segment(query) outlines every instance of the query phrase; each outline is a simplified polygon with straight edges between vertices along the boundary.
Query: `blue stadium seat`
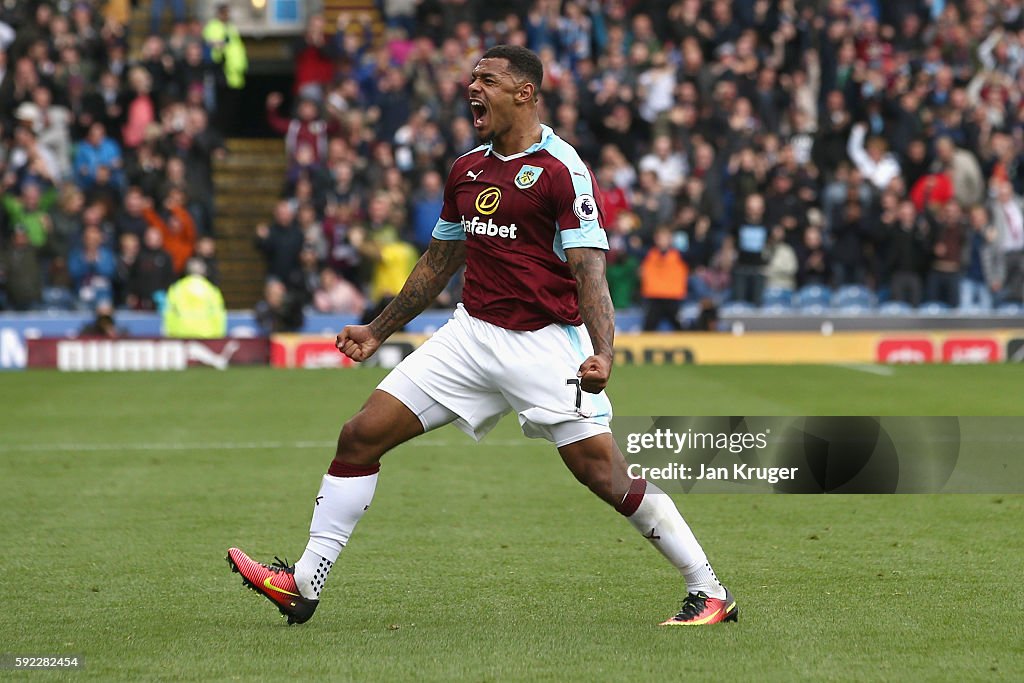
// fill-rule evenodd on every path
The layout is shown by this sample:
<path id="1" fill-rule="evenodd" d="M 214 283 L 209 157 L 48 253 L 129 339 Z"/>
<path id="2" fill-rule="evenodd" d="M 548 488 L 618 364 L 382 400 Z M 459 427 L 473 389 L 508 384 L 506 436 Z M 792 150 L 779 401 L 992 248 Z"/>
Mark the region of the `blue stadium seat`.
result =
<path id="1" fill-rule="evenodd" d="M 640 308 L 635 307 L 617 310 L 615 314 L 615 327 L 617 331 L 628 332 L 640 332 L 642 329 L 642 325 L 644 314 Z"/>
<path id="2" fill-rule="evenodd" d="M 787 315 L 793 313 L 793 308 L 787 303 L 773 303 L 769 304 L 762 304 L 761 309 L 760 309 L 762 313 L 772 315 Z"/>
<path id="3" fill-rule="evenodd" d="M 829 306 L 831 298 L 831 290 L 826 287 L 818 285 L 808 285 L 797 291 L 793 301 L 793 305 L 801 309 L 807 306 L 816 305 L 823 307 Z"/>
<path id="4" fill-rule="evenodd" d="M 46 287 L 42 288 L 41 307 L 44 310 L 54 312 L 73 311 L 75 308 L 76 301 L 70 292 L 64 288 L 56 287 Z"/>
<path id="5" fill-rule="evenodd" d="M 935 316 L 948 315 L 951 310 L 949 306 L 942 302 L 932 301 L 922 303 L 918 310 L 919 313 L 923 315 Z"/>
<path id="6" fill-rule="evenodd" d="M 731 316 L 749 314 L 755 311 L 756 307 L 749 303 L 746 302 L 733 301 L 722 304 L 719 311 L 720 315 L 727 315 Z"/>
<path id="7" fill-rule="evenodd" d="M 1021 315 L 1024 311 L 1024 307 L 1017 303 L 1005 303 L 998 305 L 995 311 L 998 315 L 1011 316 Z"/>
<path id="8" fill-rule="evenodd" d="M 889 301 L 880 305 L 877 312 L 881 315 L 892 316 L 902 316 L 912 314 L 914 310 L 912 306 L 907 303 L 899 301 Z"/>
<path id="9" fill-rule="evenodd" d="M 682 321 L 693 321 L 700 315 L 701 309 L 701 305 L 696 302 L 689 302 L 682 305 L 681 311 L 679 316 Z"/>
<path id="10" fill-rule="evenodd" d="M 692 273 L 688 276 L 687 295 L 686 300 L 689 301 L 699 302 L 701 299 L 714 296 L 715 293 L 709 285 L 698 275 Z"/>
<path id="11" fill-rule="evenodd" d="M 838 306 L 833 306 L 834 310 L 841 314 L 851 316 L 859 316 L 872 314 L 875 311 L 874 306 L 857 303 L 848 303 Z"/>
<path id="12" fill-rule="evenodd" d="M 793 301 L 793 294 L 792 290 L 780 288 L 766 288 L 763 293 L 762 300 L 762 307 L 776 306 L 781 305 L 787 307 L 791 306 Z"/>
<path id="13" fill-rule="evenodd" d="M 802 315 L 815 316 L 820 316 L 825 315 L 831 311 L 826 301 L 825 303 L 810 303 L 799 306 L 799 313 Z"/>
<path id="14" fill-rule="evenodd" d="M 868 288 L 860 285 L 846 285 L 836 290 L 831 299 L 831 306 L 836 307 L 857 306 L 870 309 L 876 305 L 876 297 Z"/>

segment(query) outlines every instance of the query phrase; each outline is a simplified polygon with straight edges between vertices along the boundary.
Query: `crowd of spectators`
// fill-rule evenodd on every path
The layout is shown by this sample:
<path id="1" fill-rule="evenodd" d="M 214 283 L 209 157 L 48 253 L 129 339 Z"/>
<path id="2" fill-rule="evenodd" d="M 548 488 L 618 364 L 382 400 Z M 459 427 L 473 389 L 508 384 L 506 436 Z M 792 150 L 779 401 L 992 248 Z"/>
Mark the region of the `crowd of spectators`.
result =
<path id="1" fill-rule="evenodd" d="M 666 319 L 666 302 L 778 301 L 809 285 L 863 287 L 876 299 L 983 308 L 1021 300 L 1024 289 L 1024 13 L 1018 0 L 708 0 L 536 0 L 530 3 L 463 0 L 384 0 L 386 34 L 374 44 L 370 16 L 342 14 L 333 33 L 315 15 L 294 48 L 295 90 L 267 98 L 267 121 L 287 139 L 288 186 L 272 225 L 259 230 L 274 276 L 298 298 L 326 311 L 358 312 L 393 295 L 429 238 L 441 204 L 443 179 L 454 158 L 476 145 L 464 94 L 469 72 L 484 50 L 498 43 L 522 44 L 540 53 L 545 64 L 541 118 L 578 149 L 599 180 L 610 243 L 609 280 L 617 308 L 646 303 L 652 326 Z M 331 270 L 325 285 L 307 274 Z M 291 116 L 281 110 L 286 96 L 295 102 Z M 439 303 L 457 296 L 457 281 Z"/>
<path id="2" fill-rule="evenodd" d="M 1024 13 L 1018 0 L 535 0 L 381 0 L 386 30 L 376 41 L 372 15 L 342 13 L 330 28 L 315 14 L 294 46 L 294 87 L 266 98 L 266 123 L 287 141 L 287 184 L 271 219 L 256 228 L 256 243 L 268 259 L 267 318 L 279 330 L 294 326 L 298 308 L 369 315 L 398 291 L 426 244 L 442 203 L 443 179 L 454 158 L 477 145 L 464 93 L 469 73 L 484 49 L 505 42 L 536 49 L 545 63 L 541 118 L 578 149 L 599 180 L 610 243 L 608 278 L 617 308 L 646 303 L 652 325 L 664 320 L 673 300 L 764 302 L 811 285 L 867 287 L 879 299 L 983 308 L 1022 300 L 1024 286 Z M 124 25 L 87 2 L 53 6 L 44 2 L 18 2 L 0 7 L 0 158 L 4 196 L 0 220 L 1 307 L 90 306 L 101 300 L 148 309 L 193 254 L 215 261 L 211 160 L 225 151 L 218 126 L 244 85 L 245 55 L 225 13 L 211 32 L 196 20 L 177 21 L 168 36 L 149 36 L 138 55 L 128 55 Z M 447 306 L 460 295 L 458 277 L 437 302 Z"/>
<path id="3" fill-rule="evenodd" d="M 198 20 L 179 20 L 167 36 L 146 36 L 137 55 L 130 55 L 123 3 L 77 2 L 11 2 L 0 5 L 0 310 L 105 310 L 111 306 L 154 311 L 192 258 L 198 259 L 211 282 L 217 281 L 212 162 L 226 153 L 223 136 L 210 117 L 220 115 L 232 89 L 223 68 L 225 43 L 212 28 L 227 15 L 223 13 L 204 27 Z"/>

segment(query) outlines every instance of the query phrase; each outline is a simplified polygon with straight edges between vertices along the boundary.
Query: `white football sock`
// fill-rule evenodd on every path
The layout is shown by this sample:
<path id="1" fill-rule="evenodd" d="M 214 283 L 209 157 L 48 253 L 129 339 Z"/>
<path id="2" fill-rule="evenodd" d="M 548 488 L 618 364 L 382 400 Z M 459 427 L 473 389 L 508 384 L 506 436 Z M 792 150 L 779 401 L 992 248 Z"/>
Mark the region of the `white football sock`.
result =
<path id="1" fill-rule="evenodd" d="M 308 599 L 318 599 L 330 570 L 342 549 L 347 543 L 355 526 L 371 503 L 379 474 L 375 471 L 365 476 L 340 476 L 325 475 L 317 497 L 310 526 L 310 536 L 305 551 L 295 567 L 295 579 L 301 594 Z"/>
<path id="2" fill-rule="evenodd" d="M 322 590 L 328 574 L 334 563 L 310 549 L 308 545 L 295 567 L 295 578 L 300 594 L 309 599 L 319 599 Z"/>
<path id="3" fill-rule="evenodd" d="M 702 591 L 710 597 L 725 599 L 725 590 L 712 569 L 702 548 L 670 497 L 648 481 L 643 497 L 635 511 L 627 519 L 646 538 L 681 572 L 687 584 L 688 593 Z"/>

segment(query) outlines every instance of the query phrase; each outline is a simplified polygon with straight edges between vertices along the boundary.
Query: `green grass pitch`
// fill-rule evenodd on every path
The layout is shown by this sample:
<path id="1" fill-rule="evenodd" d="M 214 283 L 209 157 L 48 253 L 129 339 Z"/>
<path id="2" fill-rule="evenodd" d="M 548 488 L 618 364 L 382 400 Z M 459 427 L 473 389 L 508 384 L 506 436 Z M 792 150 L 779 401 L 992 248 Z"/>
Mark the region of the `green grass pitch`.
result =
<path id="1" fill-rule="evenodd" d="M 385 457 L 376 498 L 332 574 L 314 620 L 289 628 L 269 602 L 244 588 L 223 559 L 228 546 L 236 544 L 259 559 L 297 558 L 304 546 L 312 502 L 338 430 L 383 374 L 378 370 L 305 371 L 243 370 L 157 374 L 8 373 L 0 379 L 0 452 L 3 606 L 0 612 L 1 653 L 33 655 L 84 654 L 85 668 L 66 677 L 98 680 L 609 681 L 668 680 L 1020 680 L 1024 658 L 1019 615 L 1024 604 L 1024 496 L 829 496 L 699 495 L 674 497 L 740 604 L 740 623 L 701 629 L 657 629 L 683 596 L 680 577 L 618 516 L 574 482 L 549 444 L 524 439 L 508 418 L 479 446 L 449 426 Z M 703 367 L 617 367 L 610 392 L 618 414 L 916 414 L 931 415 L 1020 414 L 1024 367 L 896 367 L 888 377 L 853 368 Z M 50 673 L 3 671 L 0 678 L 52 680 Z"/>

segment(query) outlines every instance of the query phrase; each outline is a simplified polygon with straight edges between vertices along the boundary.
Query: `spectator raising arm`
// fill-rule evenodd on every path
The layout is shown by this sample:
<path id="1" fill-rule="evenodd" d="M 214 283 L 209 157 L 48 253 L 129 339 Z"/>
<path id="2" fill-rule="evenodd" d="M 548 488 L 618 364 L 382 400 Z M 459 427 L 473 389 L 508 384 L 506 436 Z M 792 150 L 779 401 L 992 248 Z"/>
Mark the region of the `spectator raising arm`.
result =
<path id="1" fill-rule="evenodd" d="M 847 153 L 864 177 L 869 180 L 876 189 L 881 190 L 885 189 L 891 181 L 900 176 L 900 167 L 898 162 L 892 155 L 887 153 L 884 139 L 877 137 L 870 139 L 865 146 L 865 140 L 867 133 L 867 126 L 861 122 L 853 126 L 847 145 Z"/>

